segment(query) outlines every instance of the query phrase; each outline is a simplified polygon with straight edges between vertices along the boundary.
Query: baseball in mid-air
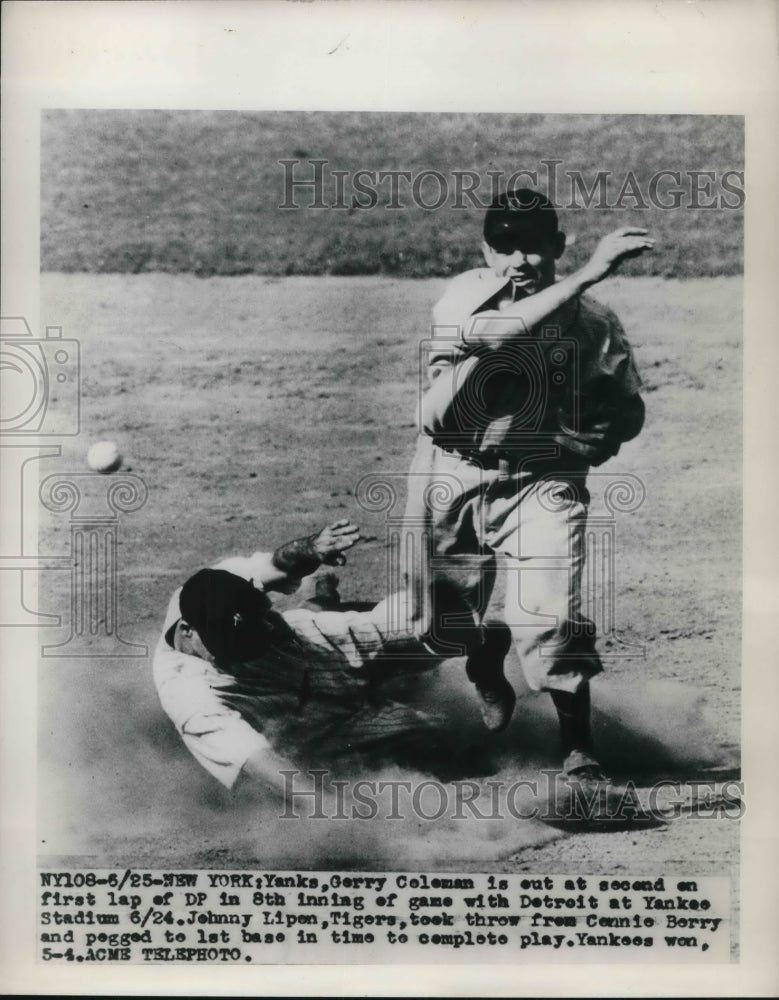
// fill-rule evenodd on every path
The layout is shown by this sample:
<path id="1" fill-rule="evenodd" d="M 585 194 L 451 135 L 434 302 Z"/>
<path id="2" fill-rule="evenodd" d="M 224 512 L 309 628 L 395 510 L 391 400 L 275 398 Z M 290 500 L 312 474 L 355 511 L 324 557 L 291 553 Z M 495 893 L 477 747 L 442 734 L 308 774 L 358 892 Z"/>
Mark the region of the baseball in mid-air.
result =
<path id="1" fill-rule="evenodd" d="M 114 472 L 120 468 L 123 459 L 116 444 L 110 441 L 100 441 L 90 446 L 87 453 L 87 463 L 90 469 L 103 474 L 108 474 Z"/>

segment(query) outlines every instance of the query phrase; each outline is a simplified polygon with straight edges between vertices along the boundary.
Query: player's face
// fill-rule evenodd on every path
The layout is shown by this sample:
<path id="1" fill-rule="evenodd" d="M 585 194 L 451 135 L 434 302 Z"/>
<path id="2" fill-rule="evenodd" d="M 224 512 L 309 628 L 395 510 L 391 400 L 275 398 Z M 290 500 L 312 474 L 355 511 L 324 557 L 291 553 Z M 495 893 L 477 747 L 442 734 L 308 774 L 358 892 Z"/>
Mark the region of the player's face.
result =
<path id="1" fill-rule="evenodd" d="M 482 249 L 485 260 L 496 276 L 510 278 L 515 287 L 526 295 L 531 295 L 554 283 L 556 261 L 562 254 L 565 244 L 564 234 L 558 233 L 555 237 L 527 235 L 523 237 L 513 236 L 507 241 L 493 245 L 483 242 Z"/>
<path id="2" fill-rule="evenodd" d="M 173 645 L 176 650 L 187 654 L 196 656 L 214 664 L 215 659 L 205 646 L 198 632 L 185 621 L 179 619 L 173 638 Z"/>

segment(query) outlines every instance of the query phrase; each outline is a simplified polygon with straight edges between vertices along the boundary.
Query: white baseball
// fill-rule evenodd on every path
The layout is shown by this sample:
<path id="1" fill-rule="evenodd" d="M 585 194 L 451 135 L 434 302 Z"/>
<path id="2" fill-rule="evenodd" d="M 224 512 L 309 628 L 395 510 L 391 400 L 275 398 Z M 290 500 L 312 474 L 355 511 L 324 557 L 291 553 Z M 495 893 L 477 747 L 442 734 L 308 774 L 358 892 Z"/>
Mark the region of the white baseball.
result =
<path id="1" fill-rule="evenodd" d="M 87 464 L 92 470 L 104 474 L 111 473 L 119 469 L 122 463 L 122 457 L 116 444 L 110 441 L 101 441 L 90 446 L 87 453 Z"/>

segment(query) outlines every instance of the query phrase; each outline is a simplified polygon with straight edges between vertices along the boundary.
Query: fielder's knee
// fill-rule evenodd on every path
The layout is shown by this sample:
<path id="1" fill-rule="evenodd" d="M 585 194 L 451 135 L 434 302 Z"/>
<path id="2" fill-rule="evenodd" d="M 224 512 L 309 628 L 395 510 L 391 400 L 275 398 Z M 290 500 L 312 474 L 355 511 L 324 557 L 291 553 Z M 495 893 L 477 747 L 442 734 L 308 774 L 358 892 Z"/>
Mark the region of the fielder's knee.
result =
<path id="1" fill-rule="evenodd" d="M 562 625 L 551 629 L 535 630 L 530 628 L 514 627 L 512 631 L 521 667 L 530 688 L 534 690 L 561 690 L 574 692 L 591 677 L 603 671 L 602 664 L 595 647 L 596 631 L 593 622 L 583 618 L 578 620 L 568 620 Z"/>

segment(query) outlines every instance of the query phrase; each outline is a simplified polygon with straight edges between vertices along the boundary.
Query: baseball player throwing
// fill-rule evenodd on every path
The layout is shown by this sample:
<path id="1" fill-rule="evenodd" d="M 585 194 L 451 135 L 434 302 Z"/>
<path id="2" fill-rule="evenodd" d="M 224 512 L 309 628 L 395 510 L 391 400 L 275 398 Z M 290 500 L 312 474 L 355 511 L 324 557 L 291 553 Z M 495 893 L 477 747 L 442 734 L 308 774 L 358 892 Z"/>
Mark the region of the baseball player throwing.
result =
<path id="1" fill-rule="evenodd" d="M 448 609 L 430 593 L 455 593 L 469 606 L 474 626 L 493 655 L 469 660 L 468 672 L 477 689 L 486 726 L 497 731 L 509 723 L 516 697 L 502 670 L 502 657 L 511 644 L 483 617 L 492 593 L 498 553 L 507 560 L 505 616 L 530 688 L 550 691 L 559 718 L 565 772 L 580 781 L 602 781 L 604 776 L 594 755 L 590 730 L 589 678 L 603 669 L 595 645 L 595 625 L 581 614 L 581 592 L 588 500 L 586 480 L 589 467 L 605 462 L 641 430 L 644 414 L 632 352 L 616 315 L 583 293 L 615 271 L 623 261 L 654 246 L 645 229 L 622 228 L 603 238 L 583 268 L 556 281 L 556 265 L 566 246 L 552 203 L 538 192 L 522 188 L 499 196 L 485 215 L 482 251 L 487 266 L 456 276 L 434 309 L 428 373 L 430 384 L 422 400 L 420 440 L 411 470 L 407 515 L 408 531 L 423 531 L 433 541 L 407 569 L 415 633 L 435 636 Z"/>

